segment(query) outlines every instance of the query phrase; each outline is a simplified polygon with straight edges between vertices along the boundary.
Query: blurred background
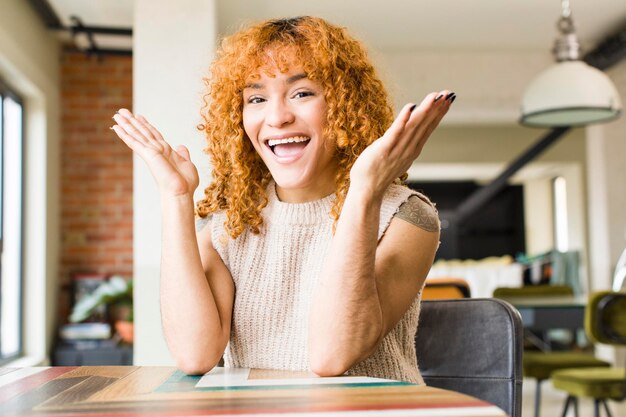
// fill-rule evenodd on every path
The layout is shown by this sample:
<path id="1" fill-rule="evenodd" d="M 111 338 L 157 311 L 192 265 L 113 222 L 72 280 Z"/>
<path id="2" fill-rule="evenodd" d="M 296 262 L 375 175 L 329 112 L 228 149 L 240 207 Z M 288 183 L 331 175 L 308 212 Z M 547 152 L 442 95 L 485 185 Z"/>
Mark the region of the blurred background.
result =
<path id="1" fill-rule="evenodd" d="M 220 39 L 249 22 L 269 18 L 314 14 L 346 28 L 365 43 L 398 108 L 433 91 L 450 88 L 459 98 L 410 171 L 409 185 L 426 193 L 437 203 L 443 222 L 442 246 L 430 276 L 454 275 L 470 280 L 474 296 L 490 296 L 494 287 L 536 284 L 554 278 L 554 260 L 569 262 L 568 280 L 578 294 L 611 287 L 618 260 L 626 245 L 626 121 L 622 117 L 554 132 L 553 127 L 528 127 L 520 124 L 523 96 L 537 75 L 556 64 L 552 51 L 564 2 L 557 0 L 528 0 L 523 2 L 447 0 L 329 1 L 153 0 L 0 0 L 0 94 L 2 98 L 2 233 L 0 358 L 4 364 L 19 358 L 23 364 L 45 363 L 57 353 L 60 328 L 70 343 L 78 330 L 78 341 L 100 333 L 120 341 L 115 321 L 134 321 L 134 338 L 112 359 L 144 365 L 172 363 L 161 335 L 158 301 L 160 218 L 156 188 L 147 170 L 110 131 L 112 113 L 123 106 L 150 118 L 172 144 L 187 144 L 203 177 L 197 198 L 210 178 L 210 163 L 202 151 L 204 139 L 196 129 L 203 95 L 203 79 Z M 569 2 L 584 61 L 603 70 L 623 101 L 626 93 L 626 2 L 619 0 L 573 0 Z M 110 328 L 65 327 L 77 302 L 113 277 L 120 276 L 130 284 L 110 299 L 93 302 L 117 308 L 87 322 L 109 324 Z M 545 149 L 528 152 L 540 142 Z"/>

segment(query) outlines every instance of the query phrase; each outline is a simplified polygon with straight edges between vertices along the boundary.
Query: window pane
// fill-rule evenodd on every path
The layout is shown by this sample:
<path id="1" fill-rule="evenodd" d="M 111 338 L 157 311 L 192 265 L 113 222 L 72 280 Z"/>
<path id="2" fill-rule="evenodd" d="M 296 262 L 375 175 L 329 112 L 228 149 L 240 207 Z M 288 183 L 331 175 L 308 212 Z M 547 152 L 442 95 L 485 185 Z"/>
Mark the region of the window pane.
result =
<path id="1" fill-rule="evenodd" d="M 4 357 L 20 353 L 20 317 L 21 295 L 21 277 L 22 181 L 22 106 L 11 98 L 5 97 L 3 101 L 3 135 L 2 216 L 2 245 L 1 274 L 2 294 L 0 315 L 1 319 L 0 333 L 2 337 L 0 354 Z"/>
<path id="2" fill-rule="evenodd" d="M 2 211 L 4 194 L 3 191 L 3 182 L 4 174 L 3 176 L 4 152 L 4 148 L 3 144 L 4 140 L 4 107 L 5 97 L 0 94 L 0 252 L 2 247 L 3 231 L 3 220 Z M 0 284 L 1 282 L 1 275 L 0 276 Z M 2 304 L 0 299 L 0 306 Z M 0 261 L 0 267 L 1 265 L 1 259 Z"/>
<path id="3" fill-rule="evenodd" d="M 566 180 L 562 177 L 556 177 L 553 182 L 554 206 L 554 215 L 555 233 L 556 249 L 559 251 L 564 252 L 568 251 L 568 243 L 569 239 L 568 232 L 568 220 L 567 199 Z"/>

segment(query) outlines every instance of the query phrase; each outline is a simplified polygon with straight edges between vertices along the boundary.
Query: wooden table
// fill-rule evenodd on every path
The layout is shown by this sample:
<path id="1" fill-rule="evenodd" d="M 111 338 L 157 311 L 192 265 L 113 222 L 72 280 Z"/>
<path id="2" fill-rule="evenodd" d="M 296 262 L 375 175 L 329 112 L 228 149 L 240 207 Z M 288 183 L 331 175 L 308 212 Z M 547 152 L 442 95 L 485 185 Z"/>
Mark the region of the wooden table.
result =
<path id="1" fill-rule="evenodd" d="M 555 297 L 501 297 L 510 303 L 520 312 L 524 328 L 541 331 L 553 329 L 566 329 L 573 330 L 584 329 L 584 312 L 587 301 L 586 297 L 561 296 Z"/>
<path id="2" fill-rule="evenodd" d="M 120 417 L 153 416 L 157 417 L 180 416 L 251 415 L 256 416 L 371 416 L 507 416 L 502 410 L 488 403 L 460 393 L 394 381 L 383 380 L 377 383 L 336 383 L 321 385 L 290 385 L 290 379 L 304 377 L 300 374 L 277 371 L 251 370 L 247 380 L 274 380 L 274 385 L 262 385 L 244 387 L 222 386 L 210 388 L 195 388 L 200 377 L 189 377 L 171 367 L 102 366 L 95 367 L 0 368 L 0 416 L 94 416 Z"/>
<path id="3" fill-rule="evenodd" d="M 587 343 L 584 331 L 584 321 L 587 298 L 582 296 L 549 296 L 523 297 L 500 297 L 510 303 L 520 312 L 525 333 L 525 339 L 543 351 L 551 351 L 553 348 L 545 332 L 552 329 L 563 329 L 571 331 L 576 344 L 585 346 Z M 532 332 L 539 332 L 540 337 Z"/>

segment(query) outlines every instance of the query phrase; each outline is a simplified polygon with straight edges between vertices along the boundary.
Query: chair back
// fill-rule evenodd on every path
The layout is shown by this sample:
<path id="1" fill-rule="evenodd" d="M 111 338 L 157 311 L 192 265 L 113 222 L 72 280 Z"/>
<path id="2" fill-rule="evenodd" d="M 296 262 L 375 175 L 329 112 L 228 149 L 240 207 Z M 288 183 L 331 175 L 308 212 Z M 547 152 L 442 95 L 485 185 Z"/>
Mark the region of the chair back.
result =
<path id="1" fill-rule="evenodd" d="M 551 285 L 544 284 L 540 285 L 532 285 L 520 287 L 500 287 L 495 289 L 492 296 L 498 298 L 517 297 L 544 297 L 567 296 L 573 296 L 574 292 L 571 287 L 564 285 Z"/>
<path id="2" fill-rule="evenodd" d="M 521 417 L 522 371 L 522 322 L 518 311 L 505 301 L 494 299 L 477 299 L 435 300 L 422 302 L 419 325 L 416 337 L 416 348 L 419 368 L 427 385 L 461 392 L 489 402 L 501 408 L 511 417 Z"/>
<path id="3" fill-rule="evenodd" d="M 594 342 L 616 345 L 626 345 L 626 292 L 619 292 L 603 291 L 592 294 L 586 309 L 585 320 L 585 328 L 590 339 Z"/>
<path id="4" fill-rule="evenodd" d="M 443 299 L 471 298 L 471 293 L 469 285 L 465 280 L 458 278 L 434 278 L 432 279 L 426 279 L 424 287 L 422 291 L 422 300 Z"/>

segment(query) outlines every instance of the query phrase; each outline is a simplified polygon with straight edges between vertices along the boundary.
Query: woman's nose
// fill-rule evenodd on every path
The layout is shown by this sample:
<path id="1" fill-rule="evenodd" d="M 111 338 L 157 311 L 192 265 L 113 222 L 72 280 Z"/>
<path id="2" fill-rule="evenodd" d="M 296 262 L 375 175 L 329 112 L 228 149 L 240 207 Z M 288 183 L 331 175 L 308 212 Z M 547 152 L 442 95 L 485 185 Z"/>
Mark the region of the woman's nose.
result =
<path id="1" fill-rule="evenodd" d="M 294 120 L 294 114 L 288 103 L 286 103 L 282 100 L 275 100 L 268 108 L 266 116 L 266 122 L 269 126 L 274 127 L 281 127 L 288 124 L 292 123 Z"/>

